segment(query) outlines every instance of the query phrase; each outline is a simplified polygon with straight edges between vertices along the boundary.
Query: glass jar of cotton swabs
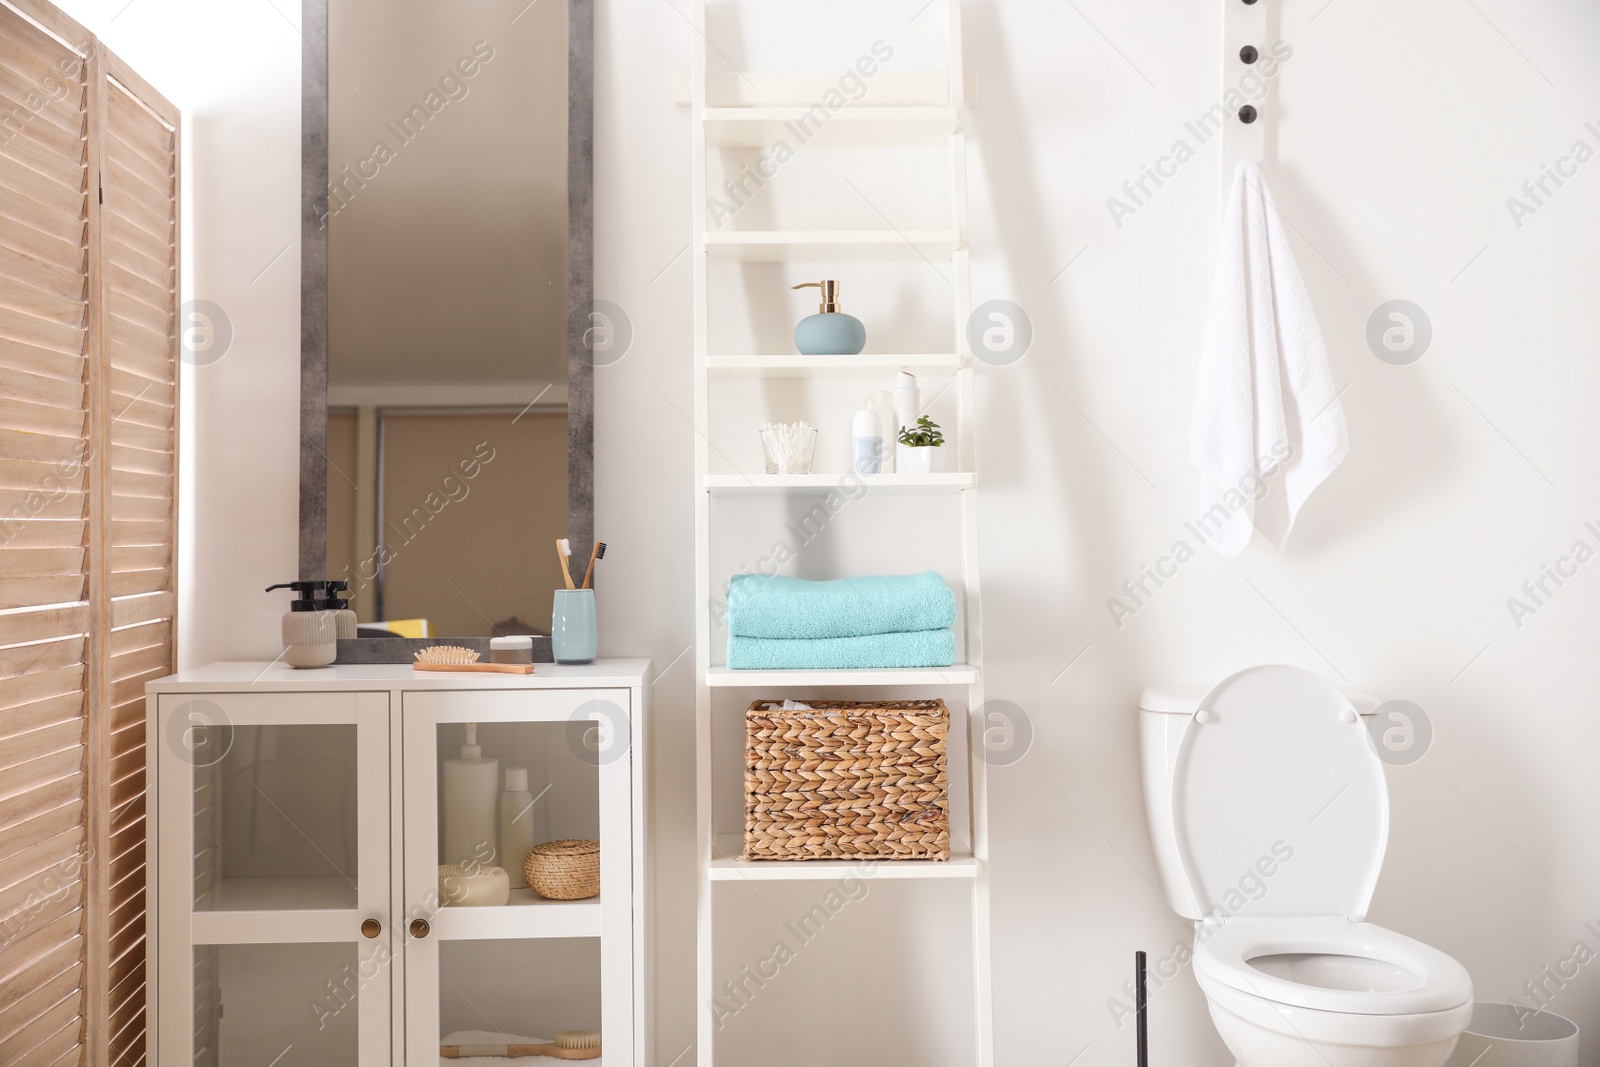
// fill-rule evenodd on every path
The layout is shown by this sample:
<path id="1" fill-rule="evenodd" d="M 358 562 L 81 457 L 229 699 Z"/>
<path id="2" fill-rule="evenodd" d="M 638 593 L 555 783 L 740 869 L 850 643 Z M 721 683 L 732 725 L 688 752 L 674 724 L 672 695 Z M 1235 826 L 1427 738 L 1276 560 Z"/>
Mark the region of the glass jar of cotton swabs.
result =
<path id="1" fill-rule="evenodd" d="M 803 421 L 789 423 L 764 423 L 760 430 L 766 473 L 772 475 L 811 474 L 818 430 Z"/>

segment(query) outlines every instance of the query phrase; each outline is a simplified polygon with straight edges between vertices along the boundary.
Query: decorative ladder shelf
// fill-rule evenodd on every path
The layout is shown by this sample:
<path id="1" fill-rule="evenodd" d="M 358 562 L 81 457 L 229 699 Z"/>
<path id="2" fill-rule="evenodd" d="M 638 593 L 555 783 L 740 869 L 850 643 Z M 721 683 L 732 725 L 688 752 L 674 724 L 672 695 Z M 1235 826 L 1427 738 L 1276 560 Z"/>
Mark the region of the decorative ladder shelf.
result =
<path id="1" fill-rule="evenodd" d="M 715 887 L 724 882 L 835 880 L 855 866 L 853 861 L 755 862 L 743 859 L 739 835 L 718 835 L 713 816 L 713 694 L 722 689 L 760 690 L 759 696 L 780 695 L 785 688 L 964 687 L 970 852 L 953 854 L 949 862 L 885 861 L 874 877 L 970 883 L 974 1064 L 993 1066 L 986 771 L 979 734 L 983 691 L 972 358 L 964 336 L 971 305 L 967 234 L 966 142 L 961 112 L 972 91 L 963 63 L 960 0 L 940 0 L 947 14 L 947 73 L 910 75 L 900 83 L 898 106 L 849 106 L 835 113 L 810 145 L 882 149 L 948 146 L 952 224 L 948 230 L 708 231 L 708 152 L 730 147 L 767 147 L 805 110 L 807 86 L 819 84 L 815 75 L 711 74 L 707 68 L 707 0 L 693 0 L 693 71 L 689 82 L 693 151 L 694 384 L 696 435 L 696 503 L 697 826 L 700 840 L 697 921 L 697 1063 L 703 1067 L 715 1064 L 716 1026 L 707 1006 L 717 994 L 714 975 Z M 892 374 L 902 368 L 953 377 L 957 411 L 958 473 L 863 477 L 872 490 L 955 495 L 960 515 L 966 662 L 949 667 L 894 670 L 807 670 L 737 671 L 712 663 L 711 499 L 715 496 L 826 494 L 838 486 L 840 475 L 751 476 L 711 473 L 711 382 L 728 378 L 827 379 Z M 953 334 L 949 353 L 806 357 L 786 354 L 710 355 L 710 263 L 906 262 L 922 259 L 953 266 Z M 794 85 L 790 100 L 772 86 Z M 719 106 L 741 97 L 745 106 Z"/>

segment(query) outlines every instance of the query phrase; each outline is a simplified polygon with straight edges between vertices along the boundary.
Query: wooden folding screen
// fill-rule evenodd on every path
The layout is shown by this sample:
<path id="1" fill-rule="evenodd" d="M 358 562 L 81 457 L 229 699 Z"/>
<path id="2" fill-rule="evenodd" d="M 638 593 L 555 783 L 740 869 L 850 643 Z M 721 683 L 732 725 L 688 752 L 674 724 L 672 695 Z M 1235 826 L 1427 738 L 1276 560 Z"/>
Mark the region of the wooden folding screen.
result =
<path id="1" fill-rule="evenodd" d="M 178 115 L 175 109 L 73 21 L 39 0 L 0 0 L 0 1064 L 139 1064 L 144 1062 L 144 765 L 142 685 L 174 668 L 178 282 Z"/>

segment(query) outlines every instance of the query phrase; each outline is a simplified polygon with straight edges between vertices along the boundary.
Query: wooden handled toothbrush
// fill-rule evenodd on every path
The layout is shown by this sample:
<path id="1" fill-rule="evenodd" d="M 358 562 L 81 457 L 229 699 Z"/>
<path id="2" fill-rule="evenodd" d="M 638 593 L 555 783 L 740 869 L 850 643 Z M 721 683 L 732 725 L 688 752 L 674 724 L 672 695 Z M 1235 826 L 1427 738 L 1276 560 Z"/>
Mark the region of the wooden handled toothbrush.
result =
<path id="1" fill-rule="evenodd" d="M 567 590 L 576 589 L 569 567 L 568 561 L 571 555 L 570 539 L 565 538 L 556 539 L 556 548 Z"/>
<path id="2" fill-rule="evenodd" d="M 581 588 L 587 589 L 591 586 L 596 560 L 604 558 L 607 543 L 596 541 L 590 559 Z"/>

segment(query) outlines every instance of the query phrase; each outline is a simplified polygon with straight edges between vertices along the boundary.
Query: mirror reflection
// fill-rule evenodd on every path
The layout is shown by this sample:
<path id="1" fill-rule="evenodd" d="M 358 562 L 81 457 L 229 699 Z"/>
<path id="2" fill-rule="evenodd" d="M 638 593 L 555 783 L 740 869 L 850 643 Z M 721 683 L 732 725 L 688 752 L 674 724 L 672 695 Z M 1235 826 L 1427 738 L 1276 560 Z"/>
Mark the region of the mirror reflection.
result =
<path id="1" fill-rule="evenodd" d="M 329 0 L 329 262 L 328 575 L 347 579 L 363 634 L 419 637 L 549 633 L 550 591 L 563 583 L 552 544 L 567 532 L 567 30 L 565 5 L 487 2 L 445 5 L 419 0 Z"/>

